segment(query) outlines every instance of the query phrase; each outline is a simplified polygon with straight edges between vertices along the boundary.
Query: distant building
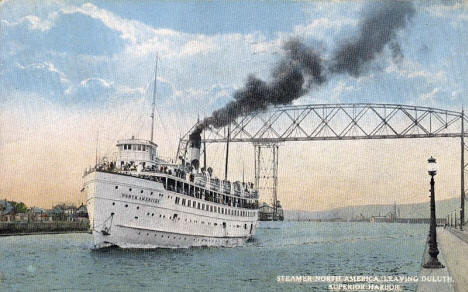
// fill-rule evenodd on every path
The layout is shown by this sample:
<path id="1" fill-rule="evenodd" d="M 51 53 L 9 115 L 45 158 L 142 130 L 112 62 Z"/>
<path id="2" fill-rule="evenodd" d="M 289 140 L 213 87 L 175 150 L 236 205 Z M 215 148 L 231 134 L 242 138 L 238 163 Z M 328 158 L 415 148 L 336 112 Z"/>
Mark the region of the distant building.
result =
<path id="1" fill-rule="evenodd" d="M 373 223 L 377 223 L 388 222 L 390 221 L 387 216 L 373 216 L 370 218 L 370 222 Z"/>
<path id="2" fill-rule="evenodd" d="M 6 200 L 2 200 L 1 202 L 0 200 L 0 216 L 3 216 L 12 214 L 14 210 L 14 208 L 12 204 Z"/>
<path id="3" fill-rule="evenodd" d="M 78 207 L 78 208 L 76 212 L 77 217 L 88 218 L 88 213 L 86 205 L 82 204 Z"/>

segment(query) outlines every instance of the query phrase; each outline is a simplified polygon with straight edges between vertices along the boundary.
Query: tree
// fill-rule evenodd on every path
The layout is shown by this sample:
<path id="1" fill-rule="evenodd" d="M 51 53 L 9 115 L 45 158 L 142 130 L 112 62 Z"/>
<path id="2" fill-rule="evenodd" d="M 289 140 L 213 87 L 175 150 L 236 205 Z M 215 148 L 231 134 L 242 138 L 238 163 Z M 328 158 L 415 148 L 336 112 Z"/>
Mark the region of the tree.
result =
<path id="1" fill-rule="evenodd" d="M 26 213 L 28 209 L 28 207 L 23 202 L 19 202 L 11 201 L 10 203 L 12 204 L 15 213 Z"/>

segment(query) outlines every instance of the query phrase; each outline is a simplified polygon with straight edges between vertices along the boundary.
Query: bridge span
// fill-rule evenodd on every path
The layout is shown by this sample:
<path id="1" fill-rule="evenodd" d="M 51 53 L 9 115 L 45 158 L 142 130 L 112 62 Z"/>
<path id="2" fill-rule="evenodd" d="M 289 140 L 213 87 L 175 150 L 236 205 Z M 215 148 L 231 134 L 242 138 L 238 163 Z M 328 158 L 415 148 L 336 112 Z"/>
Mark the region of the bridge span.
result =
<path id="1" fill-rule="evenodd" d="M 206 145 L 212 143 L 227 143 L 225 177 L 227 177 L 227 169 L 228 147 L 229 143 L 250 143 L 254 144 L 255 162 L 255 183 L 259 190 L 270 191 L 272 195 L 272 202 L 274 207 L 277 201 L 277 180 L 279 144 L 284 142 L 330 140 L 387 139 L 418 138 L 441 138 L 445 137 L 460 138 L 461 152 L 460 161 L 461 201 L 460 219 L 464 222 L 464 204 L 465 198 L 464 175 L 468 165 L 464 160 L 464 153 L 467 148 L 464 141 L 466 133 L 465 124 L 468 120 L 463 111 L 456 111 L 437 108 L 396 104 L 352 103 L 334 104 L 285 105 L 272 107 L 267 110 L 244 115 L 232 120 L 230 124 L 220 128 L 208 127 L 203 131 L 202 138 L 205 166 L 206 168 Z M 197 126 L 198 122 L 180 139 L 176 159 L 186 159 L 187 149 L 190 134 Z M 266 154 L 270 155 L 268 161 L 261 158 Z M 262 183 L 262 178 L 270 181 Z"/>

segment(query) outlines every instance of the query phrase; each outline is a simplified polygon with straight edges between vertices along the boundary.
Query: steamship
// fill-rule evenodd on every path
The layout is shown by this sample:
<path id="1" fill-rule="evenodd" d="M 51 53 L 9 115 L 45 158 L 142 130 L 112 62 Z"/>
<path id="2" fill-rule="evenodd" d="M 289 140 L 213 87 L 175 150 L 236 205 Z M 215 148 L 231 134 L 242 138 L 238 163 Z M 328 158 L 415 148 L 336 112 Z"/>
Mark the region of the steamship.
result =
<path id="1" fill-rule="evenodd" d="M 182 159 L 176 164 L 158 157 L 158 145 L 153 142 L 154 104 L 153 100 L 151 139 L 145 140 L 132 138 L 117 141 L 118 155 L 114 160 L 101 159 L 95 166 L 86 170 L 83 176 L 84 181 L 82 191 L 87 193 L 87 204 L 94 244 L 94 248 L 117 246 L 123 248 L 183 248 L 204 246 L 209 247 L 233 247 L 243 245 L 247 240 L 255 235 L 258 223 L 258 193 L 253 184 L 236 181 L 221 180 L 215 177 L 211 168 L 200 168 L 201 137 L 199 132 L 192 133 L 187 144 L 188 162 Z"/>

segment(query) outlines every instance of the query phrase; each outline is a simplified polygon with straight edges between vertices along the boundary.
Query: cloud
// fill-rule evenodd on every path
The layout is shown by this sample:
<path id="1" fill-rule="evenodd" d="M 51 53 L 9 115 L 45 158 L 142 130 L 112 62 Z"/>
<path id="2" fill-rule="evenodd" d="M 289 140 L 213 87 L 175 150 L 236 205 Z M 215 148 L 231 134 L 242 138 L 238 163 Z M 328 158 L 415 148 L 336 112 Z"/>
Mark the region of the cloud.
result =
<path id="1" fill-rule="evenodd" d="M 7 91 L 29 91 L 43 96 L 47 96 L 54 100 L 58 100 L 62 98 L 64 92 L 70 87 L 70 82 L 64 73 L 60 71 L 51 62 L 40 62 L 42 63 L 20 64 L 16 64 L 6 68 L 1 72 L 0 85 L 2 87 Z"/>
<path id="2" fill-rule="evenodd" d="M 425 102 L 429 102 L 429 100 L 434 99 L 435 96 L 438 95 L 441 90 L 441 88 L 437 87 L 430 92 L 425 93 L 421 95 L 420 94 L 420 99 Z"/>

